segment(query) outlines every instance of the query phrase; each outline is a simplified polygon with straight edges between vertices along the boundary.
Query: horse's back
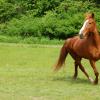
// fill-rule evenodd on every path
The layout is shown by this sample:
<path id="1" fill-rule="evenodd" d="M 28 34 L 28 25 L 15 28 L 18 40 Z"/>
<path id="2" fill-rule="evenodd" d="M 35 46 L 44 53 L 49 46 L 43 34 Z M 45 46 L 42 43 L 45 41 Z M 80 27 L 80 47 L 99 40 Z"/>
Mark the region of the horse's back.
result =
<path id="1" fill-rule="evenodd" d="M 74 44 L 80 39 L 79 36 L 74 36 L 74 37 L 66 39 L 65 42 L 69 47 L 69 48 L 73 48 Z"/>

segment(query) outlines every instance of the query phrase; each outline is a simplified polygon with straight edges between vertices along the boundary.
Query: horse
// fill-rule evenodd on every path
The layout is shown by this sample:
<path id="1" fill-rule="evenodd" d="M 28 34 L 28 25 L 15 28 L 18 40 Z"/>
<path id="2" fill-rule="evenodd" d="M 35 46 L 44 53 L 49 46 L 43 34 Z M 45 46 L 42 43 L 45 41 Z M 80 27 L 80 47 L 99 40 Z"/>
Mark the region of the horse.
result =
<path id="1" fill-rule="evenodd" d="M 94 84 L 98 84 L 98 79 L 99 73 L 97 69 L 95 64 L 100 58 L 100 38 L 99 33 L 97 28 L 96 23 L 94 16 L 94 13 L 88 13 L 85 18 L 85 21 L 81 29 L 80 30 L 79 35 L 81 36 L 82 34 L 83 38 L 82 39 L 78 36 L 76 36 L 66 39 L 61 49 L 60 53 L 59 58 L 56 65 L 55 64 L 54 70 L 57 71 L 62 67 L 65 62 L 65 60 L 68 54 L 70 54 L 73 59 L 74 59 L 75 63 L 74 62 L 75 67 L 75 70 L 73 78 L 76 79 L 78 75 L 78 68 L 80 68 L 80 69 L 86 76 L 90 82 Z M 94 71 L 95 77 L 96 77 L 95 80 L 89 76 L 87 72 L 81 62 L 83 57 L 84 58 L 88 60 L 89 60 L 90 64 Z"/>

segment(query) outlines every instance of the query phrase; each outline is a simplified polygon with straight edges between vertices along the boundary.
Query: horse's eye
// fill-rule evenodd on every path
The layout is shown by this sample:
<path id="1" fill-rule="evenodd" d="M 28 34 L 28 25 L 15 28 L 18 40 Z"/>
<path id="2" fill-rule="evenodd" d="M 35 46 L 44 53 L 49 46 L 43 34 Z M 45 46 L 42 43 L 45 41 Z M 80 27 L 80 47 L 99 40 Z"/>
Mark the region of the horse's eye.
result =
<path id="1" fill-rule="evenodd" d="M 90 22 L 89 24 L 91 24 Z"/>

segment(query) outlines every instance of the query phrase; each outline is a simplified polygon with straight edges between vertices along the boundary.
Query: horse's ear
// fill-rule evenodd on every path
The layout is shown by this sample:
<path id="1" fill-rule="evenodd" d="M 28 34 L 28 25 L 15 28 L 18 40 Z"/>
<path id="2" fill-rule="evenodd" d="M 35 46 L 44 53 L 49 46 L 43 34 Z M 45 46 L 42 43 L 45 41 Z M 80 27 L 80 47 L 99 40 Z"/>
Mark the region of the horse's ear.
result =
<path id="1" fill-rule="evenodd" d="M 91 13 L 91 17 L 94 18 L 94 13 Z"/>
<path id="2" fill-rule="evenodd" d="M 90 18 L 94 18 L 94 13 L 91 13 L 89 12 L 85 14 L 85 17 L 86 19 Z"/>

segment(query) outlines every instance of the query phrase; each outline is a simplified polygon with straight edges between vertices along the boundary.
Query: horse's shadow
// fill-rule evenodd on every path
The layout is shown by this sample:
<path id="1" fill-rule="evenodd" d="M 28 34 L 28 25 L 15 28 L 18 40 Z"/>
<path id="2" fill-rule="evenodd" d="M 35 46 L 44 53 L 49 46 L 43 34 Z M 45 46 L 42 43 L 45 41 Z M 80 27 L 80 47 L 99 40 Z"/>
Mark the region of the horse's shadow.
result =
<path id="1" fill-rule="evenodd" d="M 57 77 L 53 78 L 53 81 L 61 81 L 66 82 L 72 84 L 82 84 L 80 83 L 84 84 L 82 83 L 86 84 L 90 84 L 89 80 L 87 79 L 80 78 L 74 79 L 73 77 L 69 76 L 65 77 Z"/>

